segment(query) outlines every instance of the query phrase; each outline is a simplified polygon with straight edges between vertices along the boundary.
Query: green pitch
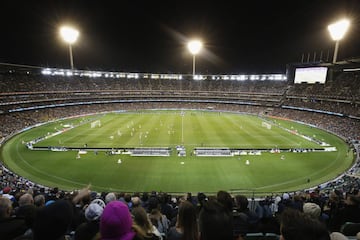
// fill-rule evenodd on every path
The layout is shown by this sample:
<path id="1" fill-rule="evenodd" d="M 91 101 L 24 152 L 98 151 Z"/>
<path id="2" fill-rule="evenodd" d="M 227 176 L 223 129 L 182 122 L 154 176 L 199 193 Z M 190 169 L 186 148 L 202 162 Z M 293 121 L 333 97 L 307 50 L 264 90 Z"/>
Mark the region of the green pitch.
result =
<path id="1" fill-rule="evenodd" d="M 45 185 L 69 190 L 80 188 L 90 183 L 94 191 L 119 191 L 131 192 L 140 191 L 193 192 L 217 192 L 218 190 L 266 192 L 281 191 L 289 191 L 312 187 L 336 177 L 351 166 L 353 157 L 344 141 L 333 135 L 319 129 L 288 121 L 271 119 L 270 130 L 264 119 L 255 116 L 222 112 L 190 111 L 166 111 L 153 111 L 111 113 L 61 120 L 36 127 L 15 136 L 2 146 L 1 157 L 6 166 L 15 172 L 35 182 Z M 278 153 L 263 152 L 259 155 L 239 155 L 223 157 L 200 157 L 192 154 L 195 147 L 243 149 L 292 149 L 296 148 L 313 149 L 325 148 L 313 141 L 300 136 L 304 135 L 320 142 L 324 142 L 338 150 L 333 152 L 319 151 L 300 153 L 285 151 Z M 138 147 L 170 147 L 172 151 L 170 157 L 141 156 L 137 157 L 127 154 L 111 155 L 99 148 L 136 148 Z M 72 148 L 88 148 L 83 155 L 77 151 L 50 151 L 49 146 Z M 45 138 L 32 146 L 36 147 L 46 147 L 45 150 L 30 150 L 24 144 L 39 138 Z M 179 157 L 175 148 L 178 144 L 186 148 L 186 156 Z"/>

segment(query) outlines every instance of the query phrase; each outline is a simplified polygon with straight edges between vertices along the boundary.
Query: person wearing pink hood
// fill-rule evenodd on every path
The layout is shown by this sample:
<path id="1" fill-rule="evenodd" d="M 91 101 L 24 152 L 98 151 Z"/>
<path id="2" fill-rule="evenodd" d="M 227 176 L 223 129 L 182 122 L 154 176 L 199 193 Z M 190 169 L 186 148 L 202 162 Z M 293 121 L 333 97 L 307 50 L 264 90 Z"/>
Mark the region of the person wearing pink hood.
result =
<path id="1" fill-rule="evenodd" d="M 122 202 L 118 201 L 112 201 L 106 205 L 102 214 L 100 222 L 100 234 L 102 240 L 133 240 L 136 235 L 132 228 L 132 218 L 127 205 Z"/>

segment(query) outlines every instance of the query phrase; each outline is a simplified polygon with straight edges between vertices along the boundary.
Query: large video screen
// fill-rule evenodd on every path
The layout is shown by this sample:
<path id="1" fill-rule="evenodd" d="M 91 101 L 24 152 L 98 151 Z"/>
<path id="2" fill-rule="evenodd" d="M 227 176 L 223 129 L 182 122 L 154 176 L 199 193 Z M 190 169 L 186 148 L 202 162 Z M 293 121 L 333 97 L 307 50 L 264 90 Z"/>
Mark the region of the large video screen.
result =
<path id="1" fill-rule="evenodd" d="M 303 83 L 301 82 L 310 83 L 315 83 L 317 82 L 323 84 L 325 83 L 327 74 L 327 67 L 310 67 L 306 68 L 296 68 L 295 71 L 295 76 L 294 83 Z"/>

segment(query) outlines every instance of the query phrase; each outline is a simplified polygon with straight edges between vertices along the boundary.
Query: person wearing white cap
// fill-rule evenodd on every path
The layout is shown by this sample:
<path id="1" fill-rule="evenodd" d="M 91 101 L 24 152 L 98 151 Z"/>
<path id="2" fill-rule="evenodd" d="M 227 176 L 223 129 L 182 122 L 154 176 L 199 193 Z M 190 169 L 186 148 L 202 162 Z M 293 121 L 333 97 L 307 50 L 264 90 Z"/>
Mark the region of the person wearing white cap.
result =
<path id="1" fill-rule="evenodd" d="M 100 223 L 100 218 L 102 214 L 105 207 L 105 202 L 100 199 L 94 199 L 88 206 L 85 210 L 85 217 L 87 221 L 86 222 L 79 225 L 76 229 L 74 239 L 77 240 L 93 239 L 98 233 L 99 235 Z"/>

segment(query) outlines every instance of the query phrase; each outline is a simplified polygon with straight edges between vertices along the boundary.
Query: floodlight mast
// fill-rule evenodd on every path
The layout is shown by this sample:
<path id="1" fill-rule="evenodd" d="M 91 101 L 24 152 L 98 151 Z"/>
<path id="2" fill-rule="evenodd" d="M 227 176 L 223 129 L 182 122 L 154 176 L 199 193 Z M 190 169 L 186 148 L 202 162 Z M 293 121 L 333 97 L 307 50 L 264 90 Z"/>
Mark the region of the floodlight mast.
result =
<path id="1" fill-rule="evenodd" d="M 332 24 L 328 25 L 328 29 L 333 40 L 336 41 L 335 46 L 333 58 L 333 63 L 336 63 L 338 52 L 339 45 L 339 41 L 343 38 L 348 29 L 350 25 L 350 21 L 346 19 L 342 19 Z"/>
<path id="2" fill-rule="evenodd" d="M 202 47 L 202 42 L 198 40 L 193 40 L 189 42 L 187 46 L 190 52 L 193 56 L 193 66 L 192 71 L 193 69 L 192 73 L 194 77 L 195 75 L 195 65 L 196 57 L 195 57 L 200 51 Z"/>
<path id="3" fill-rule="evenodd" d="M 72 71 L 74 68 L 73 57 L 72 50 L 72 46 L 73 45 L 69 44 L 69 50 L 70 64 Z"/>
<path id="4" fill-rule="evenodd" d="M 71 69 L 74 69 L 73 57 L 72 50 L 72 44 L 75 43 L 79 35 L 79 32 L 75 29 L 71 27 L 67 26 L 64 26 L 60 28 L 60 34 L 63 39 L 69 46 L 69 51 L 70 63 Z"/>

